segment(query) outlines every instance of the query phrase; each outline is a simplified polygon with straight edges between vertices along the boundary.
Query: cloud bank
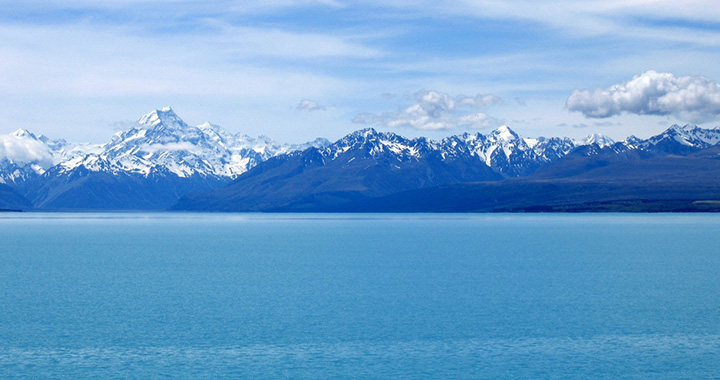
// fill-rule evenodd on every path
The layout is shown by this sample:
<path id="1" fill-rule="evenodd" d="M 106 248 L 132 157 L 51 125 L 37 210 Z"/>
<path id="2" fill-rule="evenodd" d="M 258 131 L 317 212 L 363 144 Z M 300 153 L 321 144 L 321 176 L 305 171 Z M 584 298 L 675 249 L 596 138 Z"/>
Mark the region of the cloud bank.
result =
<path id="1" fill-rule="evenodd" d="M 459 95 L 455 96 L 432 90 L 420 90 L 413 95 L 415 103 L 403 109 L 393 112 L 387 112 L 382 114 L 362 113 L 353 119 L 353 123 L 366 124 L 373 124 L 389 128 L 406 127 L 421 130 L 446 130 L 460 128 L 470 128 L 475 129 L 488 128 L 501 124 L 501 122 L 482 112 L 467 112 L 468 109 L 478 109 L 488 105 L 501 102 L 499 97 L 487 94 L 480 94 L 473 96 Z"/>
<path id="2" fill-rule="evenodd" d="M 636 76 L 632 80 L 614 85 L 605 89 L 597 89 L 574 90 L 567 100 L 566 105 L 571 112 L 579 112 L 590 118 L 606 118 L 624 113 L 640 115 L 672 115 L 697 121 L 717 119 L 720 114 L 720 84 L 701 76 L 676 76 L 670 73 L 660 73 L 652 70 Z"/>

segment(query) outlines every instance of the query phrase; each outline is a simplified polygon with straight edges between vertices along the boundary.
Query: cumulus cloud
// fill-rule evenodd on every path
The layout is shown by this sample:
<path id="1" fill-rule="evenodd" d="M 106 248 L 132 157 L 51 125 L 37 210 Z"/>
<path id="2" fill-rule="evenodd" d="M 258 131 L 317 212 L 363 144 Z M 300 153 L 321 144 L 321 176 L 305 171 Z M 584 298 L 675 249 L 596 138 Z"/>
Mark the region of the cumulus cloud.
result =
<path id="1" fill-rule="evenodd" d="M 306 99 L 304 99 L 300 101 L 296 107 L 296 109 L 304 111 L 308 111 L 308 112 L 320 110 L 326 110 L 326 107 L 321 105 L 318 103 L 314 101 Z"/>
<path id="2" fill-rule="evenodd" d="M 575 90 L 567 100 L 566 105 L 570 111 L 579 112 L 590 118 L 606 118 L 624 113 L 642 115 L 672 115 L 695 120 L 707 120 L 717 118 L 720 114 L 720 84 L 701 76 L 676 76 L 670 73 L 660 73 L 652 70 L 636 76 L 629 81 L 613 85 L 605 89 L 598 88 L 594 89 Z"/>
<path id="3" fill-rule="evenodd" d="M 389 128 L 407 127 L 420 130 L 442 130 L 455 129 L 460 127 L 469 128 L 486 128 L 500 125 L 501 122 L 484 113 L 473 113 L 466 110 L 471 109 L 477 109 L 492 104 L 501 102 L 500 98 L 493 95 L 481 94 L 473 96 L 459 95 L 455 96 L 432 90 L 422 90 L 413 94 L 414 104 L 394 112 L 388 112 L 381 114 L 363 113 L 358 115 L 353 119 L 354 123 L 379 125 Z"/>

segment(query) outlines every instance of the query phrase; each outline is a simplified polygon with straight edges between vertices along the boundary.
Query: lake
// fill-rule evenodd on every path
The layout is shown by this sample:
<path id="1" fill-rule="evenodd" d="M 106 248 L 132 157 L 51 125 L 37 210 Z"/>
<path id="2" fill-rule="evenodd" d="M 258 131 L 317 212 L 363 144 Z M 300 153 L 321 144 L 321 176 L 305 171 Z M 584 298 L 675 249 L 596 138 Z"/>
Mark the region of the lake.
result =
<path id="1" fill-rule="evenodd" d="M 582 378 L 673 379 L 720 378 L 720 215 L 696 214 L 386 214 L 126 214 L 0 213 L 0 379 L 156 378 L 191 379 L 257 378 L 458 379 L 577 379 Z"/>

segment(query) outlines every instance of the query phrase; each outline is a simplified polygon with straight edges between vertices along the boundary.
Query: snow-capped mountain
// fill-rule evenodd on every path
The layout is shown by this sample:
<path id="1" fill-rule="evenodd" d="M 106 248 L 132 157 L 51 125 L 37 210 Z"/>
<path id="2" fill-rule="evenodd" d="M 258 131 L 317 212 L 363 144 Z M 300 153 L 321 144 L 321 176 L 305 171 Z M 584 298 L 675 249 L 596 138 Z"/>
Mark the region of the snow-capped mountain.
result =
<path id="1" fill-rule="evenodd" d="M 171 173 L 181 178 L 194 176 L 226 178 L 234 178 L 270 157 L 307 146 L 280 145 L 266 137 L 252 138 L 242 134 L 232 134 L 220 127 L 207 122 L 198 126 L 188 126 L 169 106 L 143 116 L 134 127 L 126 131 L 116 133 L 110 142 L 103 146 L 100 152 L 65 161 L 60 164 L 59 174 L 65 173 L 81 166 L 92 171 L 138 174 L 147 177 L 153 172 L 161 171 Z M 328 144 L 327 140 L 319 139 L 313 143 L 319 146 Z"/>
<path id="2" fill-rule="evenodd" d="M 354 151 L 358 153 L 361 158 L 369 158 L 376 159 L 382 157 L 391 157 L 399 162 L 417 160 L 427 156 L 432 149 L 425 138 L 409 139 L 390 132 L 379 132 L 372 128 L 367 128 L 350 133 L 336 142 L 325 147 L 319 151 L 322 156 L 330 160 L 334 160 L 344 153 L 350 151 Z"/>
<path id="3" fill-rule="evenodd" d="M 486 165 L 478 156 L 471 153 L 464 144 L 444 152 L 442 144 L 422 138 L 408 139 L 393 133 L 379 132 L 371 128 L 352 132 L 324 149 L 311 148 L 274 157 L 260 164 L 225 187 L 200 195 L 187 197 L 178 208 L 195 210 L 210 209 L 235 210 L 303 211 L 309 207 L 315 211 L 318 204 L 323 207 L 410 190 L 460 182 L 499 181 L 504 178 Z"/>
<path id="4" fill-rule="evenodd" d="M 408 139 L 390 132 L 379 132 L 371 128 L 361 130 L 351 133 L 321 151 L 324 157 L 332 159 L 349 150 L 358 150 L 364 152 L 369 157 L 376 157 L 380 154 L 390 155 L 395 160 L 402 162 L 410 160 L 418 160 L 434 154 L 438 155 L 444 159 L 472 156 L 479 159 L 495 171 L 506 177 L 516 177 L 529 174 L 541 166 L 559 159 L 581 144 L 602 148 L 613 143 L 611 139 L 598 134 L 577 144 L 573 139 L 553 137 L 523 138 L 507 126 L 502 126 L 487 134 L 476 133 L 451 136 L 439 141 L 428 140 L 424 138 Z"/>
<path id="5" fill-rule="evenodd" d="M 115 134 L 109 142 L 102 145 L 72 144 L 62 140 L 53 140 L 22 130 L 0 138 L 0 182 L 22 186 L 42 174 L 49 178 L 70 173 L 80 168 L 92 172 L 138 175 L 148 177 L 153 173 L 168 173 L 184 179 L 195 176 L 222 180 L 233 179 L 270 157 L 314 147 L 320 148 L 323 155 L 331 157 L 364 144 L 369 156 L 386 151 L 400 160 L 418 159 L 430 154 L 438 154 L 443 158 L 471 155 L 478 158 L 495 171 L 507 177 L 527 175 L 543 165 L 563 156 L 578 145 L 597 145 L 600 149 L 613 141 L 596 134 L 578 143 L 566 138 L 522 138 L 506 125 L 486 134 L 466 134 L 449 137 L 440 141 L 432 141 L 424 138 L 410 139 L 391 133 L 381 133 L 372 129 L 357 131 L 332 144 L 324 138 L 303 144 L 279 144 L 265 136 L 253 138 L 243 134 L 233 134 L 216 125 L 209 123 L 193 126 L 186 124 L 169 106 L 152 112 L 142 117 L 133 128 Z"/>
<path id="6" fill-rule="evenodd" d="M 625 140 L 618 142 L 599 134 L 593 134 L 580 141 L 575 143 L 576 148 L 574 152 L 587 156 L 601 154 L 619 154 L 634 151 L 645 156 L 672 154 L 684 155 L 714 146 L 720 143 L 720 128 L 708 129 L 701 128 L 695 125 L 687 125 L 683 126 L 673 125 L 664 131 L 647 139 L 641 139 L 635 136 L 629 136 Z"/>
<path id="7" fill-rule="evenodd" d="M 20 129 L 8 135 L 0 136 L 0 183 L 20 186 L 28 181 L 41 175 L 51 167 L 61 162 L 77 157 L 81 157 L 87 154 L 100 151 L 101 145 L 68 143 L 64 140 L 52 140 L 43 135 L 36 135 L 26 130 Z"/>
<path id="8" fill-rule="evenodd" d="M 47 141 L 45 145 L 52 148 L 48 154 L 42 156 L 42 164 L 33 177 L 24 179 L 23 187 L 27 187 L 26 195 L 36 206 L 45 208 L 104 209 L 155 209 L 168 207 L 186 192 L 206 191 L 219 187 L 261 162 L 273 156 L 312 146 L 322 147 L 330 143 L 323 138 L 309 143 L 294 145 L 276 143 L 267 137 L 252 138 L 242 134 L 232 134 L 220 127 L 209 123 L 193 126 L 187 124 L 169 107 L 152 112 L 140 118 L 136 125 L 128 130 L 116 133 L 108 143 L 83 150 L 83 145 Z"/>
<path id="9" fill-rule="evenodd" d="M 652 149 L 662 151 L 668 153 L 686 153 L 695 150 L 702 149 L 717 145 L 720 141 L 720 128 L 706 129 L 693 125 L 688 124 L 684 126 L 673 125 L 660 134 L 651 137 L 647 140 L 636 142 L 637 146 L 642 149 Z"/>
<path id="10" fill-rule="evenodd" d="M 460 145 L 464 143 L 470 153 L 478 157 L 490 167 L 504 176 L 512 177 L 527 174 L 537 168 L 541 163 L 545 161 L 533 148 L 526 140 L 521 137 L 507 126 L 502 126 L 486 135 L 483 135 L 479 133 L 475 134 L 457 136 L 459 141 L 455 145 Z M 451 137 L 450 140 L 456 140 Z"/>
<path id="11" fill-rule="evenodd" d="M 524 141 L 531 147 L 542 163 L 547 163 L 552 162 L 566 155 L 576 147 L 574 140 L 566 137 L 561 138 L 557 137 L 546 138 L 545 136 L 533 139 L 529 138 L 525 138 Z"/>
<path id="12" fill-rule="evenodd" d="M 704 129 L 693 125 L 673 126 L 658 135 L 643 140 L 633 136 L 618 142 L 600 134 L 593 134 L 581 140 L 556 137 L 524 138 L 505 125 L 487 133 L 463 134 L 432 141 L 423 137 L 410 139 L 391 132 L 380 132 L 371 128 L 353 132 L 333 143 L 321 138 L 304 144 L 279 144 L 265 136 L 255 138 L 242 134 L 234 134 L 214 124 L 188 125 L 169 106 L 144 115 L 132 128 L 115 134 L 108 143 L 101 145 L 68 143 L 64 140 L 54 140 L 22 130 L 0 137 L 0 183 L 9 185 L 39 208 L 78 209 L 159 209 L 169 207 L 178 199 L 187 193 L 211 191 L 243 177 L 243 173 L 271 159 L 272 163 L 262 167 L 269 172 L 255 178 L 275 181 L 292 177 L 292 191 L 315 195 L 335 191 L 346 196 L 376 196 L 393 192 L 457 182 L 495 181 L 511 177 L 527 177 L 539 170 L 549 173 L 548 167 L 583 158 L 589 160 L 616 160 L 674 155 L 684 156 L 720 144 L 720 128 Z M 249 182 L 244 187 L 253 191 L 268 191 L 267 183 Z M 567 163 L 565 173 L 585 170 L 589 165 L 573 167 Z"/>
<path id="13" fill-rule="evenodd" d="M 699 151 L 716 140 L 716 131 L 674 127 L 660 135 L 644 140 L 631 137 L 619 143 L 597 133 L 579 141 L 563 138 L 523 138 L 506 126 L 485 134 L 463 134 L 436 141 L 420 138 L 408 139 L 393 133 L 379 132 L 371 128 L 354 132 L 322 149 L 309 149 L 275 157 L 259 165 L 225 187 L 205 193 L 184 195 L 173 208 L 179 210 L 246 211 L 382 211 L 386 210 L 449 211 L 494 210 L 516 204 L 541 208 L 563 202 L 593 202 L 597 200 L 654 197 L 661 199 L 688 194 L 692 197 L 704 197 L 718 193 L 711 181 L 695 189 L 700 174 L 692 168 L 720 172 L 720 163 L 716 162 L 717 149 L 707 153 Z M 694 149 L 687 157 L 657 148 L 665 135 L 673 136 L 672 141 Z M 649 179 L 661 181 L 668 178 L 660 187 L 649 183 Z"/>
<path id="14" fill-rule="evenodd" d="M 443 140 L 439 144 L 444 151 L 444 155 L 449 155 L 452 150 L 464 150 L 478 157 L 487 165 L 497 172 L 506 177 L 517 177 L 529 174 L 541 166 L 554 161 L 564 156 L 575 148 L 576 144 L 572 139 L 555 137 L 522 138 L 507 126 L 502 126 L 486 135 L 480 133 L 472 134 L 465 134 L 449 137 Z"/>
<path id="15" fill-rule="evenodd" d="M 600 148 L 604 148 L 604 147 L 613 145 L 615 142 L 614 140 L 606 136 L 599 133 L 594 133 L 590 135 L 575 143 L 576 146 L 587 145 L 595 145 Z"/>

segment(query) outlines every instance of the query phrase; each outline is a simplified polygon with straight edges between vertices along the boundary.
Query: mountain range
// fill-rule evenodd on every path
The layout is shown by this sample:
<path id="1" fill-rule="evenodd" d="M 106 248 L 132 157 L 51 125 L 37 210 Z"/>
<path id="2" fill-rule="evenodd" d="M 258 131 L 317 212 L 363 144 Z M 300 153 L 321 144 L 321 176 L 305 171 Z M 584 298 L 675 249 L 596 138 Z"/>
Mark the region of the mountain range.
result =
<path id="1" fill-rule="evenodd" d="M 116 133 L 108 143 L 100 145 L 82 144 L 70 144 L 63 140 L 51 140 L 44 136 L 37 136 L 27 131 L 19 130 L 0 140 L 5 147 L 0 153 L 0 182 L 9 185 L 22 195 L 37 209 L 68 210 L 161 210 L 172 206 L 181 196 L 190 192 L 207 191 L 222 186 L 259 163 L 273 156 L 313 146 L 324 146 L 330 144 L 326 139 L 320 139 L 301 145 L 278 144 L 266 136 L 254 138 L 241 134 L 232 134 L 218 126 L 207 123 L 197 126 L 189 126 L 168 107 L 146 114 L 130 129 Z"/>
<path id="2" fill-rule="evenodd" d="M 299 145 L 279 144 L 264 136 L 256 138 L 230 132 L 210 123 L 190 127 L 168 107 L 144 115 L 132 128 L 115 134 L 107 144 L 77 144 L 35 135 L 23 129 L 0 138 L 0 209 L 47 210 L 158 210 L 304 212 L 369 211 L 449 212 L 470 211 L 715 211 L 720 194 L 720 128 L 706 129 L 691 125 L 675 126 L 645 140 L 631 136 L 618 142 L 597 133 L 582 140 L 555 137 L 522 138 L 506 125 L 488 133 L 461 134 L 438 140 L 419 138 L 409 139 L 396 134 L 368 129 L 356 131 L 333 143 L 323 138 Z"/>

